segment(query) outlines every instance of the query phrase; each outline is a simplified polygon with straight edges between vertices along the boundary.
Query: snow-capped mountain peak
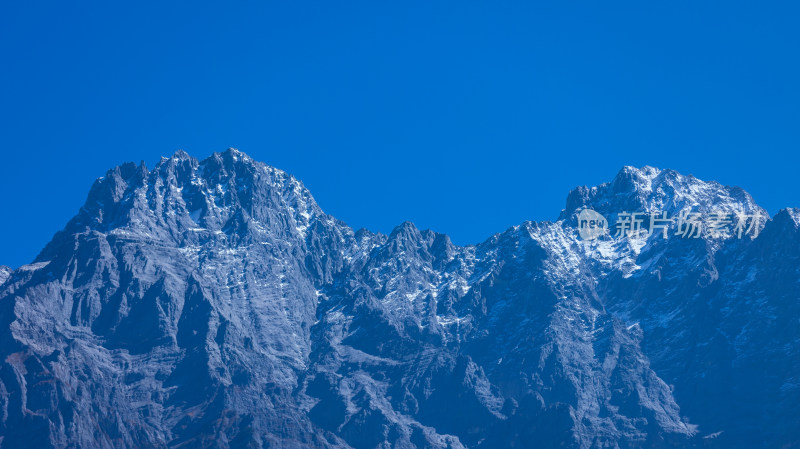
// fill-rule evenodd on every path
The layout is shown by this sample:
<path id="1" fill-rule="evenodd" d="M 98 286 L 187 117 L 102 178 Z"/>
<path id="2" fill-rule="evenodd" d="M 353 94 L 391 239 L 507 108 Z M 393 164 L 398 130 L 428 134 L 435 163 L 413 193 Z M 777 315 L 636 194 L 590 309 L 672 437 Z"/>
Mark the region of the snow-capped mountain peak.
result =
<path id="1" fill-rule="evenodd" d="M 610 217 L 623 211 L 739 210 L 763 212 L 743 190 L 652 167 L 625 167 L 609 183 L 572 190 L 559 222 L 523 223 L 473 246 L 454 245 L 447 236 L 403 223 L 387 235 L 352 229 L 322 211 L 299 180 L 231 148 L 200 161 L 180 151 L 148 170 L 144 164 L 120 164 L 94 183 L 84 206 L 33 262 L 11 273 L 0 268 L 0 407 L 0 447 L 197 447 L 398 448 L 565 447 L 781 447 L 798 442 L 797 434 L 798 310 L 798 211 L 788 208 L 766 224 L 761 234 L 747 240 L 619 239 L 580 240 L 571 220 L 586 207 Z"/>

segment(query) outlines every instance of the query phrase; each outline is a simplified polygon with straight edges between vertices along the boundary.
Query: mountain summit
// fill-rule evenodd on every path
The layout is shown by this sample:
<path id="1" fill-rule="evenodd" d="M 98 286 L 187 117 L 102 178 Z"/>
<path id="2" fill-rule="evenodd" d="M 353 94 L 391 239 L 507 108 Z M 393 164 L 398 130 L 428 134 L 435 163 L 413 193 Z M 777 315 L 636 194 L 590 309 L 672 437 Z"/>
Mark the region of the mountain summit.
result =
<path id="1" fill-rule="evenodd" d="M 180 151 L 149 169 L 143 164 L 120 164 L 94 183 L 83 207 L 28 266 L 0 271 L 0 448 L 389 448 L 445 448 L 552 447 L 569 448 L 800 447 L 800 272 L 800 213 L 790 208 L 770 219 L 746 192 L 663 169 L 625 167 L 609 184 L 574 189 L 558 222 L 523 223 L 474 246 L 455 246 L 446 235 L 402 223 L 388 235 L 353 229 L 323 212 L 300 181 L 233 148 L 200 161 Z M 617 219 L 620 212 L 727 211 L 761 215 L 756 234 L 745 238 L 612 237 L 582 241 L 576 229 L 576 214 L 587 208 Z"/>

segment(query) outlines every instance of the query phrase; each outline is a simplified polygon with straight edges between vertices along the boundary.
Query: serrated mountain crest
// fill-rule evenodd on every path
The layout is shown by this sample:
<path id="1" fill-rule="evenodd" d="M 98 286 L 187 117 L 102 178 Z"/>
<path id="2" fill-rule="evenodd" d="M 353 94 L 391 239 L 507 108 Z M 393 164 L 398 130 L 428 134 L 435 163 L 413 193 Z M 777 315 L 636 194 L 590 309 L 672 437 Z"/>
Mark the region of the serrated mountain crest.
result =
<path id="1" fill-rule="evenodd" d="M 576 213 L 585 208 L 590 208 L 608 216 L 615 216 L 622 212 L 630 212 L 653 213 L 666 212 L 675 217 L 683 210 L 707 214 L 716 211 L 732 213 L 739 212 L 750 214 L 758 213 L 765 220 L 770 216 L 764 209 L 758 206 L 750 195 L 741 188 L 724 186 L 716 182 L 706 182 L 689 175 L 685 176 L 673 170 L 663 170 L 648 166 L 640 168 L 625 166 L 611 182 L 594 187 L 579 187 L 570 192 L 567 198 L 567 204 L 559 219 L 574 219 Z"/>
<path id="2" fill-rule="evenodd" d="M 761 235 L 748 241 L 652 241 L 640 246 L 612 239 L 594 243 L 581 240 L 569 220 L 584 206 L 609 214 L 620 210 L 676 211 L 685 207 L 760 210 L 745 191 L 650 167 L 625 167 L 610 183 L 573 190 L 559 222 L 523 222 L 474 246 L 455 246 L 446 235 L 402 223 L 388 235 L 353 229 L 323 212 L 299 180 L 231 148 L 200 161 L 180 150 L 148 171 L 144 164 L 120 164 L 94 183 L 83 208 L 31 263 L 0 279 L 0 406 L 0 447 L 222 447 L 362 448 L 603 447 L 749 447 L 763 439 L 772 447 L 795 442 L 796 366 L 772 354 L 796 357 L 791 345 L 800 337 L 796 324 L 797 253 L 783 245 L 798 240 L 798 211 L 788 208 L 766 223 Z M 750 390 L 766 398 L 760 409 L 737 410 L 737 394 L 757 402 Z"/>

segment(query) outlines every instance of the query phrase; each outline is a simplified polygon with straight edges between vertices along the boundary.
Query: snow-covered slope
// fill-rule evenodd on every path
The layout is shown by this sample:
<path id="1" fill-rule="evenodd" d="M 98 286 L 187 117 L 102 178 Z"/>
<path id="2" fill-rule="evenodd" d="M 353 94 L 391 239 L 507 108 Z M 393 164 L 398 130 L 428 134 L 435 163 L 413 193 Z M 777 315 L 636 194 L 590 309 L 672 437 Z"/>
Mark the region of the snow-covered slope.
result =
<path id="1" fill-rule="evenodd" d="M 12 271 L 13 271 L 10 267 L 6 266 L 0 265 L 0 285 L 2 285 L 10 276 Z"/>
<path id="2" fill-rule="evenodd" d="M 610 184 L 573 190 L 557 223 L 522 223 L 475 246 L 457 247 L 447 236 L 402 223 L 389 236 L 351 228 L 324 213 L 298 179 L 232 149 L 199 161 L 180 151 L 151 170 L 131 163 L 118 166 L 95 183 L 83 208 L 29 265 L 18 268 L 0 288 L 0 407 L 0 447 L 218 447 L 397 448 L 520 447 L 797 447 L 800 414 L 794 406 L 800 398 L 798 212 L 788 209 L 770 220 L 746 192 L 665 170 L 624 168 Z M 618 239 L 581 240 L 575 229 L 576 214 L 586 206 L 612 217 L 622 211 L 722 210 L 764 214 L 756 239 Z"/>

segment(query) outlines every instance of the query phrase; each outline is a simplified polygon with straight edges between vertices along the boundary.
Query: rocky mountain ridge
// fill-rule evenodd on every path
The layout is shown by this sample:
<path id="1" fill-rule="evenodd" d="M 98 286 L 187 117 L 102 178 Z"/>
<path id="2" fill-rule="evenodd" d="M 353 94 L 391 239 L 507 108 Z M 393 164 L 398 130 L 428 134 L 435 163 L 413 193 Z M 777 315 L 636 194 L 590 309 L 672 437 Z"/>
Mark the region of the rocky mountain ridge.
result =
<path id="1" fill-rule="evenodd" d="M 557 222 L 525 222 L 473 246 L 457 246 L 447 236 L 403 223 L 387 235 L 357 230 L 324 213 L 298 179 L 231 149 L 200 161 L 181 151 L 151 169 L 130 163 L 114 168 L 94 184 L 83 208 L 31 263 L 0 279 L 0 407 L 0 447 L 302 447 L 307 448 L 444 447 L 800 447 L 800 415 L 794 406 L 800 398 L 800 266 L 798 210 L 788 208 L 770 219 L 746 192 L 665 170 L 626 167 L 608 184 L 574 189 Z M 620 238 L 580 239 L 576 227 L 576 214 L 587 207 L 615 219 L 621 211 L 723 211 L 761 215 L 755 238 Z"/>

